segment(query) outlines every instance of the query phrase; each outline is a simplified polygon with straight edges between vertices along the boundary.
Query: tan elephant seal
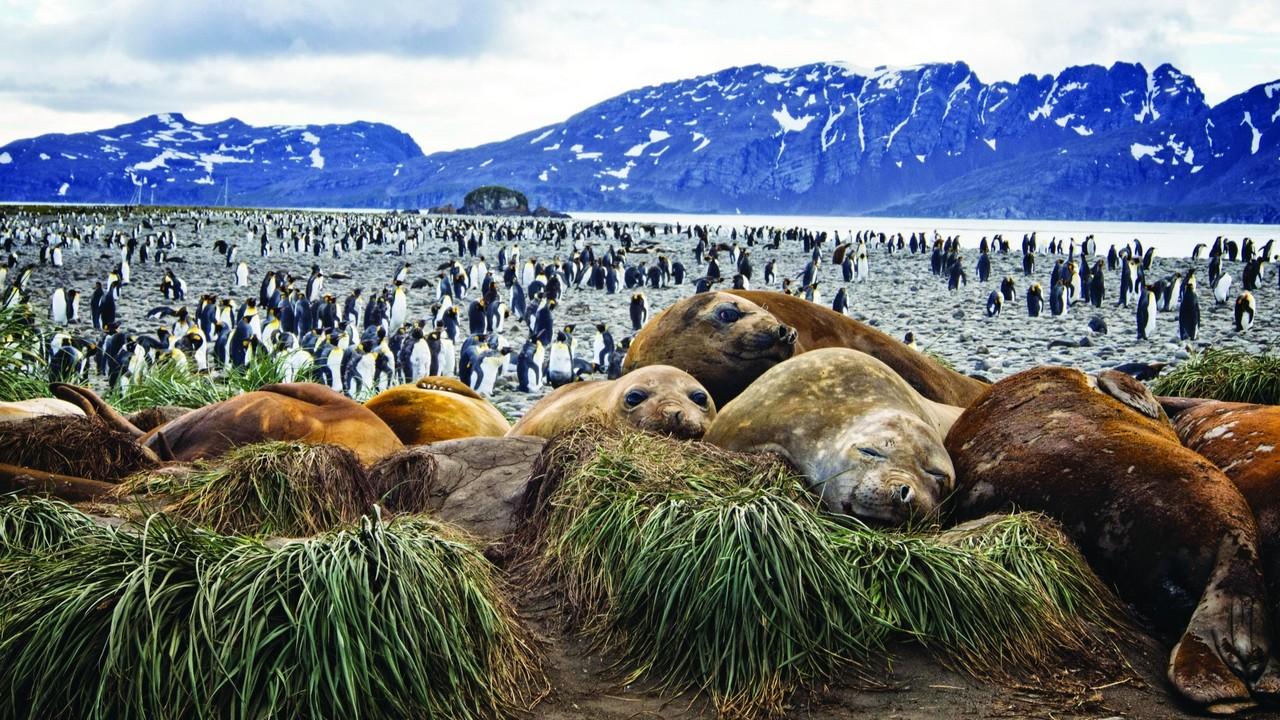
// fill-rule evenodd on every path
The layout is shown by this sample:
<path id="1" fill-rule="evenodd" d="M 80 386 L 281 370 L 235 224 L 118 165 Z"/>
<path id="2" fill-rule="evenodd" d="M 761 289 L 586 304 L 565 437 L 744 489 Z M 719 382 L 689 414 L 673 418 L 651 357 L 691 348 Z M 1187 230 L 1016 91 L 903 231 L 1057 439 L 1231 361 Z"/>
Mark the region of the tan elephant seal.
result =
<path id="1" fill-rule="evenodd" d="M 405 445 L 421 445 L 467 437 L 503 437 L 510 429 L 511 425 L 492 403 L 457 379 L 450 377 L 426 376 L 411 384 L 400 385 L 384 391 L 366 402 L 365 406 L 385 422 Z"/>
<path id="2" fill-rule="evenodd" d="M 367 408 L 325 386 L 313 383 L 274 384 L 199 408 L 144 433 L 88 389 L 64 384 L 54 384 L 51 389 L 60 398 L 79 405 L 89 415 L 99 417 L 131 436 L 162 460 L 188 461 L 216 457 L 235 447 L 270 441 L 297 441 L 315 444 L 335 444 L 351 449 L 366 465 L 404 447 L 391 428 Z"/>
<path id="3" fill-rule="evenodd" d="M 716 405 L 709 393 L 692 375 L 673 367 L 656 365 L 643 368 L 615 380 L 601 380 L 570 384 L 560 387 L 537 402 L 511 430 L 509 436 L 530 435 L 548 438 L 592 418 L 603 418 L 606 422 L 615 421 L 644 430 L 670 435 L 682 439 L 700 439 L 716 416 Z"/>
<path id="4" fill-rule="evenodd" d="M 628 373 L 645 366 L 666 365 L 677 367 L 698 379 L 721 408 L 765 371 L 795 354 L 795 331 L 750 301 L 721 292 L 705 292 L 680 300 L 649 321 L 632 339 L 625 358 L 623 370 Z"/>
<path id="5" fill-rule="evenodd" d="M 1187 699 L 1213 712 L 1232 712 L 1253 705 L 1251 694 L 1268 695 L 1275 686 L 1275 673 L 1267 671 L 1272 635 L 1258 553 L 1258 532 L 1249 506 L 1231 481 L 1209 461 L 1181 445 L 1162 408 L 1140 382 L 1110 370 L 1095 379 L 1071 368 L 1043 367 L 1018 373 L 993 385 L 957 419 L 945 442 L 957 470 L 958 490 L 948 504 L 956 521 L 1014 508 L 1041 512 L 1059 521 L 1078 544 L 1097 573 L 1177 640 L 1166 671 L 1173 686 Z"/>
<path id="6" fill-rule="evenodd" d="M 827 348 L 802 354 L 771 368 L 720 411 L 705 440 L 730 450 L 779 452 L 804 475 L 829 510 L 880 523 L 900 525 L 912 517 L 932 514 L 954 487 L 954 472 L 942 440 L 960 409 L 940 405 L 921 396 L 886 364 L 867 354 L 847 348 Z"/>

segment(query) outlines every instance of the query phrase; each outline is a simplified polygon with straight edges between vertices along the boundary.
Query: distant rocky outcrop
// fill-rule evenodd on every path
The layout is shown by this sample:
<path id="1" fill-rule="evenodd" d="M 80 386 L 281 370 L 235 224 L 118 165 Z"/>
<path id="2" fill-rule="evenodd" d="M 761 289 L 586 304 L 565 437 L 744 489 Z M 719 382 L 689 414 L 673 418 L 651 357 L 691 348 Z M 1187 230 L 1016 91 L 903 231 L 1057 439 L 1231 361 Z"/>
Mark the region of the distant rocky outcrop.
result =
<path id="1" fill-rule="evenodd" d="M 507 215 L 524 216 L 530 214 L 528 200 L 524 194 L 512 189 L 496 185 L 490 185 L 477 188 L 467 193 L 464 199 L 461 211 L 463 214 L 478 215 Z"/>

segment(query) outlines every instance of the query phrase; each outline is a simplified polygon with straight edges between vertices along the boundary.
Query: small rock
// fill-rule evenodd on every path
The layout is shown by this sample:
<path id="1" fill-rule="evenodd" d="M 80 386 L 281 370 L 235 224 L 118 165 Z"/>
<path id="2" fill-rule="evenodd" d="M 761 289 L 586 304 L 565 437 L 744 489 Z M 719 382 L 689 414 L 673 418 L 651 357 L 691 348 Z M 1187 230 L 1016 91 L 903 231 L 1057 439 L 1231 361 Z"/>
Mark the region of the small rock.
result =
<path id="1" fill-rule="evenodd" d="M 960 320 L 964 319 L 965 315 L 964 311 L 958 309 L 952 313 L 953 319 Z"/>

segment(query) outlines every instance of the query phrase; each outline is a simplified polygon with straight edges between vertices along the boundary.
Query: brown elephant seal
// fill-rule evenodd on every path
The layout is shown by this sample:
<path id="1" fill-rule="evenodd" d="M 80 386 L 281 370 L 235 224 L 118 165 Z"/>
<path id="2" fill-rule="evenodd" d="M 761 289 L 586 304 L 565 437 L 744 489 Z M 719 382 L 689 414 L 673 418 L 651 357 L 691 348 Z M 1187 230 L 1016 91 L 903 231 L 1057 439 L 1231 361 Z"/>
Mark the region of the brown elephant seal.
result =
<path id="1" fill-rule="evenodd" d="M 420 445 L 461 438 L 482 436 L 499 437 L 506 435 L 511 426 L 504 416 L 486 399 L 457 379 L 449 377 L 426 376 L 413 383 L 396 386 L 384 391 L 365 403 L 366 407 L 385 422 L 405 445 Z"/>
<path id="2" fill-rule="evenodd" d="M 637 370 L 615 380 L 603 380 L 575 383 L 560 387 L 540 400 L 510 429 L 509 436 L 530 435 L 548 438 L 592 418 L 624 423 L 640 429 L 686 439 L 701 439 L 716 415 L 716 405 L 708 390 L 691 375 L 675 367 L 656 365 Z"/>
<path id="3" fill-rule="evenodd" d="M 752 302 L 797 331 L 797 353 L 832 347 L 852 348 L 873 356 L 890 367 L 919 393 L 930 400 L 952 406 L 966 407 L 987 388 L 988 384 L 950 369 L 927 355 L 870 326 L 828 308 L 797 297 L 778 292 L 734 290 L 729 292 Z"/>
<path id="4" fill-rule="evenodd" d="M 1280 406 L 1208 401 L 1177 414 L 1174 418 L 1175 430 L 1184 445 L 1216 464 L 1241 492 L 1252 510 L 1259 529 L 1263 566 L 1270 597 L 1280 613 Z M 1273 621 L 1280 629 L 1280 618 L 1273 617 Z"/>
<path id="5" fill-rule="evenodd" d="M 1177 640 L 1166 673 L 1181 696 L 1213 712 L 1232 712 L 1252 705 L 1251 692 L 1264 693 L 1275 684 L 1273 674 L 1266 671 L 1270 652 L 1270 624 L 1258 555 L 1257 527 L 1246 501 L 1226 476 L 1203 457 L 1183 447 L 1156 400 L 1138 381 L 1109 370 L 1098 381 L 1072 368 L 1042 367 L 1013 375 L 993 385 L 957 419 L 945 442 L 957 471 L 958 489 L 948 504 L 955 519 L 964 520 L 1011 508 L 1042 512 L 1059 521 L 1079 545 L 1097 573 Z"/>
<path id="6" fill-rule="evenodd" d="M 988 385 L 956 372 L 879 331 L 842 314 L 794 296 L 772 291 L 735 291 L 699 293 L 676 302 L 647 323 L 633 339 L 624 362 L 624 372 L 652 364 L 670 364 L 691 373 L 710 390 L 721 408 L 764 372 L 794 355 L 822 348 L 841 347 L 862 351 L 884 362 L 926 398 L 949 405 L 965 407 Z"/>
<path id="7" fill-rule="evenodd" d="M 349 448 L 365 463 L 371 463 L 403 447 L 393 431 L 377 416 L 360 404 L 322 385 L 311 383 L 288 383 L 269 385 L 193 411 L 144 433 L 86 388 L 59 384 L 52 386 L 56 396 L 81 405 L 86 413 L 100 417 L 136 438 L 143 447 L 152 451 L 162 460 L 190 461 L 218 456 L 234 447 L 270 441 L 297 441 L 319 444 L 333 444 Z"/>
<path id="8" fill-rule="evenodd" d="M 899 525 L 914 516 L 926 516 L 934 512 L 954 487 L 954 472 L 942 440 L 960 410 L 939 405 L 921 396 L 886 364 L 865 353 L 845 348 L 826 348 L 801 354 L 768 370 L 720 412 L 704 440 L 734 451 L 773 451 L 787 458 L 806 478 L 829 510 L 876 522 Z"/>
<path id="9" fill-rule="evenodd" d="M 795 354 L 795 331 L 750 301 L 721 292 L 704 292 L 680 300 L 646 323 L 632 339 L 624 360 L 623 372 L 629 373 L 639 368 L 654 365 L 671 365 L 692 374 L 713 397 L 717 406 L 722 407 L 767 370 Z"/>

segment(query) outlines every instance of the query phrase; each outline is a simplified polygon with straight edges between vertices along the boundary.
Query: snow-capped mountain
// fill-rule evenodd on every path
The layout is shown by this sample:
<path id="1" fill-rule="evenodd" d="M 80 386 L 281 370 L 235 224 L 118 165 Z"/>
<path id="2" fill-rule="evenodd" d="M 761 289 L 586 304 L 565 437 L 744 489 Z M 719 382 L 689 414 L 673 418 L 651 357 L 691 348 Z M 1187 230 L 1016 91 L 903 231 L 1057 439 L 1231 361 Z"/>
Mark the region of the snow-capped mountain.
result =
<path id="1" fill-rule="evenodd" d="M 423 156 L 413 138 L 385 124 L 367 124 L 252 127 L 236 119 L 205 125 L 194 123 L 177 113 L 148 116 L 132 123 L 92 133 L 44 136 L 17 141 L 0 149 L 0 197 L 6 200 L 170 204 L 268 204 L 305 199 L 307 192 L 294 195 L 293 187 L 324 182 L 322 178 L 369 166 L 393 166 Z"/>
<path id="2" fill-rule="evenodd" d="M 409 137 L 383 125 L 254 129 L 234 121 L 197 127 L 176 116 L 161 116 L 96 134 L 36 137 L 0 149 L 0 199 L 125 201 L 137 186 L 156 189 L 156 202 L 210 202 L 228 179 L 232 204 L 315 206 L 422 207 L 458 201 L 467 190 L 485 184 L 504 184 L 528 194 L 531 204 L 566 210 L 659 210 L 723 212 L 1221 220 L 1272 222 L 1280 220 L 1280 83 L 1256 87 L 1211 109 L 1193 79 L 1167 64 L 1149 72 L 1140 64 L 1071 67 L 1054 76 L 1024 76 L 1015 83 L 983 83 L 964 62 L 866 70 L 833 62 L 790 68 L 751 66 L 628 92 L 582 111 L 563 122 L 475 148 L 422 156 Z M 62 153 L 78 160 L 56 161 Z"/>

